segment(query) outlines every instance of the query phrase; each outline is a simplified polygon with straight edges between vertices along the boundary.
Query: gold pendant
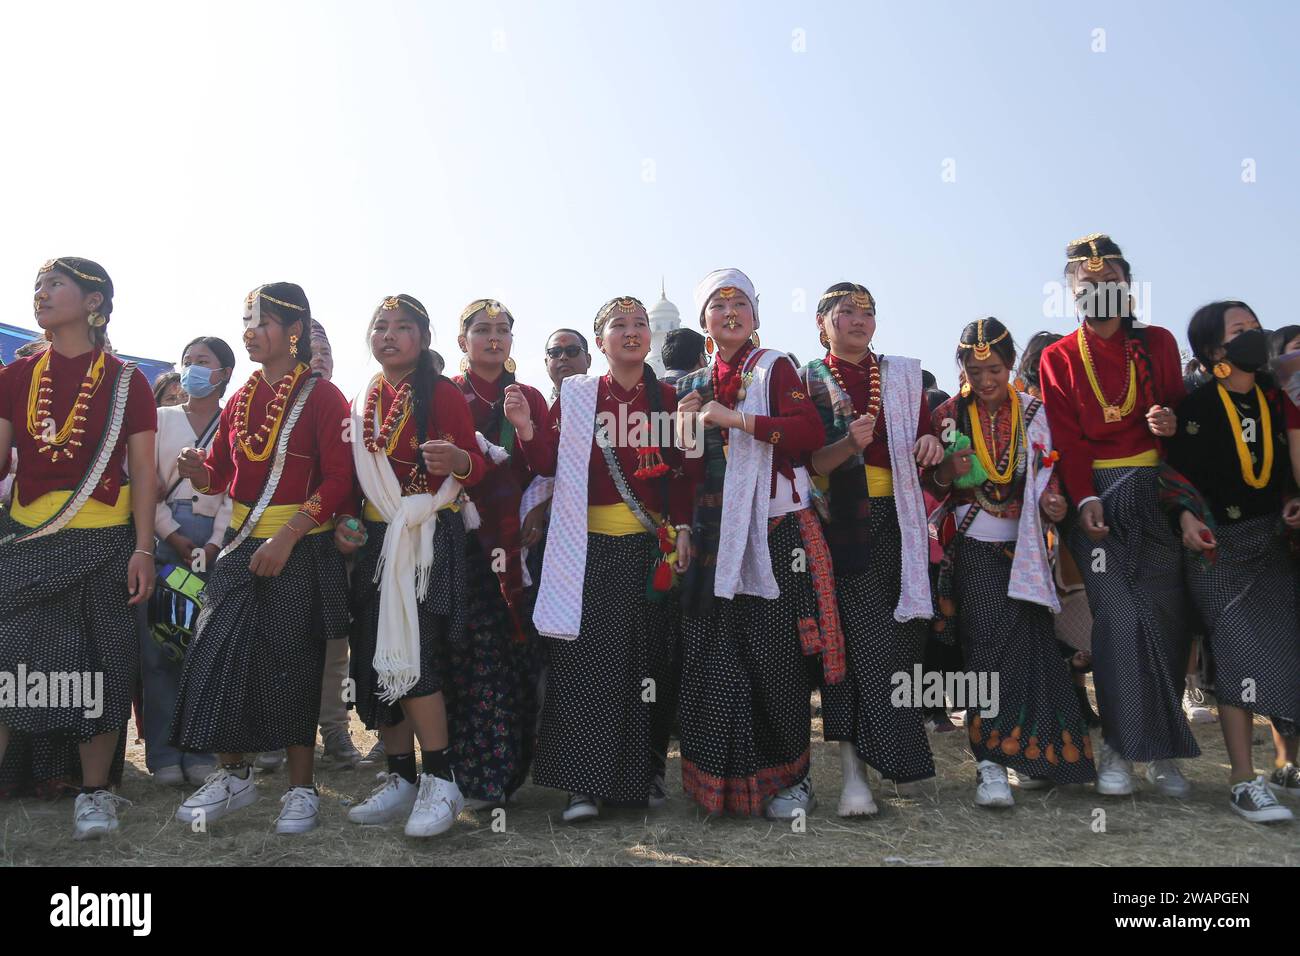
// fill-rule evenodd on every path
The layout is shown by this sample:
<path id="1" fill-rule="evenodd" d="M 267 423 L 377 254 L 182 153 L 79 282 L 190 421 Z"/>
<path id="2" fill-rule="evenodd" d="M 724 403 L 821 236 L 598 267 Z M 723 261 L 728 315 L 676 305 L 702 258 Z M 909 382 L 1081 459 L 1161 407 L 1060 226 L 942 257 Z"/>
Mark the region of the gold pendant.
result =
<path id="1" fill-rule="evenodd" d="M 1107 423 L 1116 423 L 1122 421 L 1122 416 L 1118 407 L 1112 405 L 1110 406 L 1105 406 L 1103 410 L 1104 420 Z"/>
<path id="2" fill-rule="evenodd" d="M 507 357 L 504 361 L 503 366 L 505 371 L 510 374 L 514 374 L 516 370 L 517 366 L 514 359 L 511 357 Z"/>

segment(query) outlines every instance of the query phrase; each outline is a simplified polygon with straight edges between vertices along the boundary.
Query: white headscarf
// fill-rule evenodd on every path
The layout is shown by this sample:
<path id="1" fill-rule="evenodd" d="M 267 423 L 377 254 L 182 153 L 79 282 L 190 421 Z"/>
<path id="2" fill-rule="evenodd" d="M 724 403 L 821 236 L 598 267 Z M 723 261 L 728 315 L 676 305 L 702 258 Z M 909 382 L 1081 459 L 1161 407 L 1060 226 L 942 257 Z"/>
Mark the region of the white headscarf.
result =
<path id="1" fill-rule="evenodd" d="M 751 280 L 740 270 L 732 268 L 714 270 L 701 280 L 695 288 L 694 295 L 697 317 L 702 322 L 704 310 L 711 296 L 720 289 L 731 287 L 739 289 L 748 298 L 754 318 L 754 328 L 759 328 L 758 300 Z"/>

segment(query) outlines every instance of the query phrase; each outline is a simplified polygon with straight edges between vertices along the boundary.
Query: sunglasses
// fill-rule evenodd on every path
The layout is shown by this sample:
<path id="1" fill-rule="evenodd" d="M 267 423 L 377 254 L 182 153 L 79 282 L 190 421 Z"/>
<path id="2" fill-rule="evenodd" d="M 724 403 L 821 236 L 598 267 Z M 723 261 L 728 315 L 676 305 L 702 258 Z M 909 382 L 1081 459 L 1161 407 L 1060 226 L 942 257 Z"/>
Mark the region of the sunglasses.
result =
<path id="1" fill-rule="evenodd" d="M 554 347 L 546 349 L 546 355 L 552 359 L 557 359 L 563 356 L 570 358 L 575 358 L 586 351 L 580 346 L 572 345 L 561 347 Z"/>

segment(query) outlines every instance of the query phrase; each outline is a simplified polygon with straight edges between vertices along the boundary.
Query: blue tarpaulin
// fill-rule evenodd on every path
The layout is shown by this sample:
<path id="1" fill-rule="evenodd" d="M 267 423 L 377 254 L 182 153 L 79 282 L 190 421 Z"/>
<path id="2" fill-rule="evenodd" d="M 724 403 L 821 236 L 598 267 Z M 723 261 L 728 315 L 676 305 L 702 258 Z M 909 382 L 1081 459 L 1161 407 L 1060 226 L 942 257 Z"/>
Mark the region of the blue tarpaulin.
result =
<path id="1" fill-rule="evenodd" d="M 42 333 L 36 329 L 31 329 L 0 323 L 0 360 L 7 364 L 13 361 L 15 351 L 25 343 L 39 337 Z M 165 372 L 175 370 L 173 362 L 127 355 L 115 352 L 120 359 L 137 362 L 151 385 L 158 376 Z"/>

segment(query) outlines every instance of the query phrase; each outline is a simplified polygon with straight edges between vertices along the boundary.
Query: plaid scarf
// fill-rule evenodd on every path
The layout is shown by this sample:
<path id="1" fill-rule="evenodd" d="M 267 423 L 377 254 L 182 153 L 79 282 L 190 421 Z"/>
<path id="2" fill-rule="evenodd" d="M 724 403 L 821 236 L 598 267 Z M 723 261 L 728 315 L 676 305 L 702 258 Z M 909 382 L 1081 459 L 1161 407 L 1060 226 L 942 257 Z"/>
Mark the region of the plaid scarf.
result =
<path id="1" fill-rule="evenodd" d="M 1214 513 L 1200 493 L 1188 479 L 1165 461 L 1160 461 L 1157 482 L 1159 503 L 1171 518 L 1176 520 L 1182 510 L 1188 511 L 1211 531 L 1215 529 Z M 1196 559 L 1198 567 L 1203 570 L 1212 565 L 1217 557 L 1216 551 L 1198 552 Z"/>
<path id="2" fill-rule="evenodd" d="M 712 609 L 726 467 L 721 428 L 705 428 L 703 432 L 705 471 L 704 480 L 697 493 L 692 540 L 697 553 L 682 581 L 682 605 L 685 613 L 693 617 L 707 616 Z M 678 380 L 676 386 L 679 401 L 693 391 L 699 391 L 705 404 L 713 399 L 710 368 L 704 368 Z"/>
<path id="3" fill-rule="evenodd" d="M 870 503 L 862 455 L 857 452 L 830 473 L 826 494 L 826 537 L 836 574 L 864 574 L 868 565 L 868 522 Z M 826 433 L 828 445 L 844 437 L 855 414 L 851 398 L 836 382 L 830 369 L 823 359 L 815 359 L 804 368 L 803 377 L 807 393 L 818 410 Z"/>

